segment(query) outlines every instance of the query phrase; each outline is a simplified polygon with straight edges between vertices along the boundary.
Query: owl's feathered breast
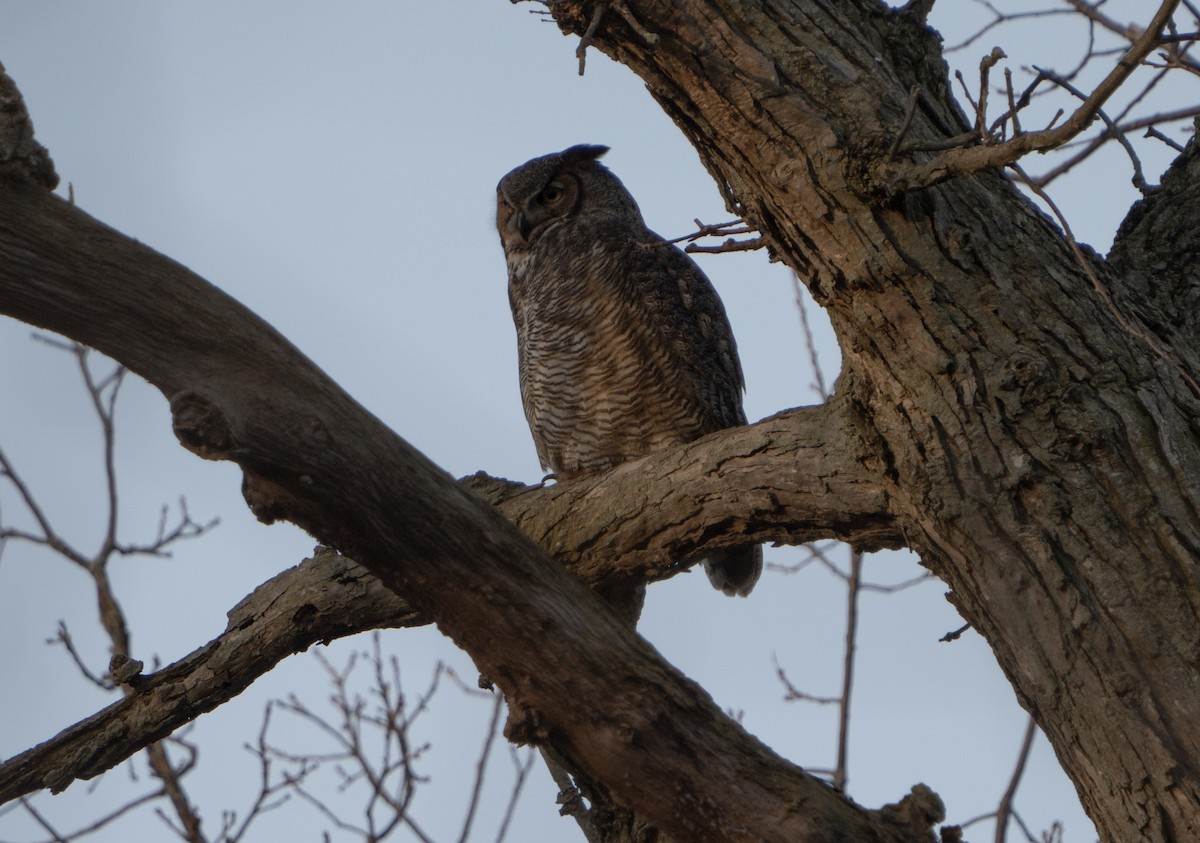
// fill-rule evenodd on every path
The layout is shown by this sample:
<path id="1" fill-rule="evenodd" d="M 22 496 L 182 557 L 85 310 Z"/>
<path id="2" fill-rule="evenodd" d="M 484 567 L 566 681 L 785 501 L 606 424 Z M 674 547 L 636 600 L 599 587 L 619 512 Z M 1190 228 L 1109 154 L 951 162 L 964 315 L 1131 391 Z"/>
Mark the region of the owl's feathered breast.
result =
<path id="1" fill-rule="evenodd" d="M 731 331 L 724 310 L 709 281 L 688 257 L 641 226 L 614 214 L 590 213 L 567 218 L 543 232 L 527 254 L 509 256 L 509 293 L 518 335 L 521 391 L 525 409 L 542 465 L 563 477 L 602 470 L 668 446 L 746 422 L 741 407 L 742 378 Z"/>

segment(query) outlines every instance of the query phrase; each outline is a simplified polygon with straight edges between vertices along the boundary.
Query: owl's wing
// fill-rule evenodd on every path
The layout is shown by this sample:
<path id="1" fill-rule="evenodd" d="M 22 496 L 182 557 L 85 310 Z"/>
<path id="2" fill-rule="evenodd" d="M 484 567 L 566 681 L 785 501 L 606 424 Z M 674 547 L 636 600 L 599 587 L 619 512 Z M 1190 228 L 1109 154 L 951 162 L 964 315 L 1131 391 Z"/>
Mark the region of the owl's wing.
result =
<path id="1" fill-rule="evenodd" d="M 630 243 L 625 282 L 632 302 L 643 311 L 642 323 L 652 330 L 646 341 L 661 360 L 663 382 L 688 409 L 687 413 L 694 420 L 695 430 L 691 438 L 746 423 L 742 402 L 744 379 L 731 326 L 724 307 L 711 282 L 687 254 L 644 228 L 639 236 Z"/>

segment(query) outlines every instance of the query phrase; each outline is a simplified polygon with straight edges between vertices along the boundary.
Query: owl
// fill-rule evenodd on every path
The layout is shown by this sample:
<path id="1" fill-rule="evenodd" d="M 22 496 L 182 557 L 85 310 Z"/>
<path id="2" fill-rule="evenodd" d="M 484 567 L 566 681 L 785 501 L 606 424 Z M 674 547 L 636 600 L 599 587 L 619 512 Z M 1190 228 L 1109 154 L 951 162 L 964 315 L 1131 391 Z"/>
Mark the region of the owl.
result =
<path id="1" fill-rule="evenodd" d="M 713 286 L 691 258 L 647 228 L 637 205 L 621 181 L 597 160 L 608 147 L 580 145 L 528 161 L 501 178 L 497 190 L 497 224 L 507 263 L 510 303 L 517 333 L 520 387 L 525 412 L 542 466 L 561 480 L 607 470 L 624 462 L 746 422 L 741 400 L 744 381 L 729 320 Z M 719 550 L 703 562 L 712 584 L 727 594 L 747 596 L 761 573 L 762 557 L 759 545 Z"/>

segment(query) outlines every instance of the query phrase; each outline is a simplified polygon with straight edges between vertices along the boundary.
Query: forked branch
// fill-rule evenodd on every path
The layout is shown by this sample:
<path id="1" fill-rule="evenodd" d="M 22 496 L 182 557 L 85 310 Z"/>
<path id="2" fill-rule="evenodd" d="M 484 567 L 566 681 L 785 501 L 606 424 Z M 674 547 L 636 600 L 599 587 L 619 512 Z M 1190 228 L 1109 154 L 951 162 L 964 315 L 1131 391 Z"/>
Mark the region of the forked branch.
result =
<path id="1" fill-rule="evenodd" d="M 1105 77 L 1091 92 L 1077 109 L 1061 124 L 1036 131 L 1028 131 L 1003 142 L 960 146 L 943 151 L 926 161 L 906 164 L 900 164 L 883 157 L 875 163 L 874 173 L 878 189 L 887 195 L 918 189 L 989 168 L 1006 166 L 1033 152 L 1046 151 L 1063 145 L 1083 132 L 1098 116 L 1101 108 L 1156 48 L 1162 45 L 1163 35 L 1180 0 L 1164 0 L 1148 25 L 1133 42 Z"/>

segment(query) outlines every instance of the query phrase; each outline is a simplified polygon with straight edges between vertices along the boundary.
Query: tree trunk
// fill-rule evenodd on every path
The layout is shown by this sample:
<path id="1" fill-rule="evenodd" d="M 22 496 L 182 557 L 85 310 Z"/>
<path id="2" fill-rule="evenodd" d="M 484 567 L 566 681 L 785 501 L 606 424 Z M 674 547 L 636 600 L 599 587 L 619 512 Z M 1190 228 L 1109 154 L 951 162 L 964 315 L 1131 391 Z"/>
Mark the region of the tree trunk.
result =
<path id="1" fill-rule="evenodd" d="M 1200 840 L 1200 489 L 1197 323 L 1198 156 L 1196 140 L 1155 199 L 1135 214 L 1121 231 L 1111 264 L 1079 250 L 997 172 L 987 171 L 914 192 L 896 194 L 908 162 L 887 160 L 913 85 L 923 94 L 907 137 L 932 141 L 970 129 L 951 99 L 937 41 L 914 16 L 869 1 L 764 3 L 646 0 L 636 5 L 636 29 L 621 15 L 606 15 L 592 43 L 634 70 L 696 147 L 733 208 L 764 234 L 776 256 L 796 269 L 833 320 L 845 358 L 836 393 L 850 401 L 881 443 L 880 479 L 890 482 L 894 511 L 922 560 L 951 586 L 956 607 L 989 641 L 1021 700 L 1043 728 L 1105 840 Z M 592 3 L 553 5 L 561 26 L 579 35 L 590 19 Z"/>

